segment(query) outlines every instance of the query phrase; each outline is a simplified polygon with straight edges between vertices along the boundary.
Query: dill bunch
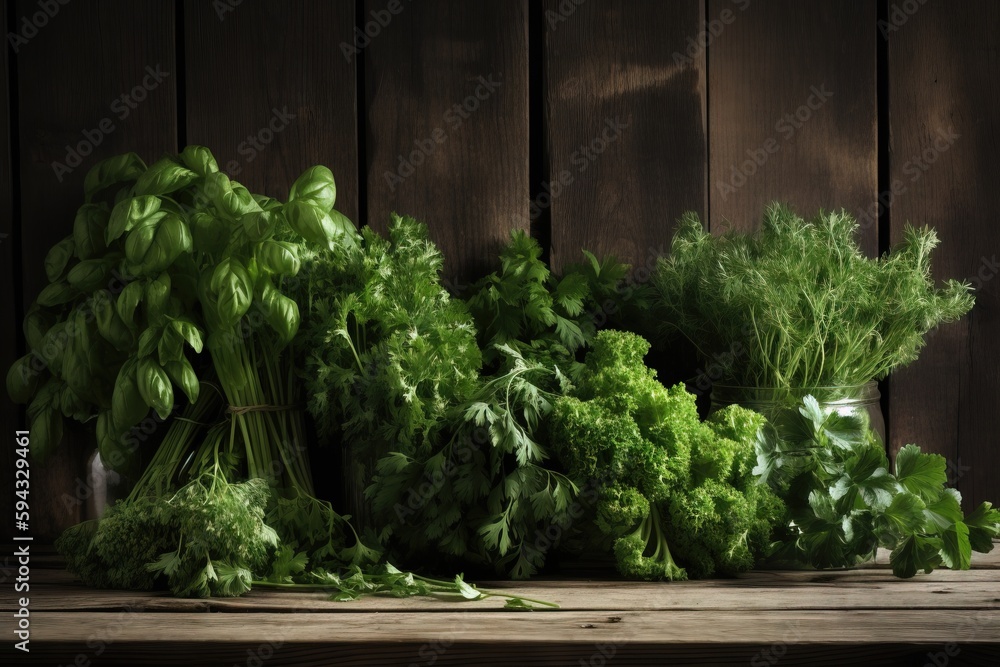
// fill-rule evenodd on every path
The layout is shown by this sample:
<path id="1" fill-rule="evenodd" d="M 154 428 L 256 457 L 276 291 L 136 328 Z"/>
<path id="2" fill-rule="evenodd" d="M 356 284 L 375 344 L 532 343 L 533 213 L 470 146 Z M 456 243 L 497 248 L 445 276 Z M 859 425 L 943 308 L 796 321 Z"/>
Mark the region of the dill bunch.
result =
<path id="1" fill-rule="evenodd" d="M 852 386 L 883 378 L 894 369 L 914 361 L 925 343 L 925 334 L 942 323 L 955 321 L 971 309 L 974 301 L 970 285 L 950 279 L 939 289 L 931 276 L 930 254 L 940 241 L 932 228 L 906 226 L 902 242 L 881 258 L 871 259 L 860 250 L 856 240 L 857 222 L 845 212 L 821 213 L 807 221 L 785 206 L 773 203 L 766 211 L 761 229 L 751 234 L 731 230 L 717 236 L 707 233 L 695 213 L 684 214 L 672 241 L 670 256 L 660 260 L 653 278 L 655 312 L 661 320 L 663 336 L 679 333 L 691 341 L 705 360 L 719 368 L 717 383 L 738 386 L 786 388 Z"/>

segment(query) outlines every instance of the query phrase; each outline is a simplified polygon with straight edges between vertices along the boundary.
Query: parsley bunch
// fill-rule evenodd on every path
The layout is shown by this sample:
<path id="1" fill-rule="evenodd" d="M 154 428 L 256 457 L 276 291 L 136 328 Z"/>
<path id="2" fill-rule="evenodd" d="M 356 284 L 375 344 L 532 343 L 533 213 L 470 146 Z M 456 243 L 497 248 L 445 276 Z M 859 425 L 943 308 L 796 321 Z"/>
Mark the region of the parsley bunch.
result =
<path id="1" fill-rule="evenodd" d="M 554 400 L 566 391 L 577 350 L 593 341 L 600 305 L 613 297 L 626 268 L 612 260 L 600 262 L 590 254 L 586 265 L 570 268 L 562 278 L 551 275 L 536 241 L 517 231 L 501 255 L 502 270 L 480 280 L 467 304 L 450 296 L 441 285 L 442 257 L 420 222 L 395 215 L 387 240 L 366 229 L 360 246 L 322 252 L 306 263 L 308 278 L 306 340 L 310 351 L 306 376 L 311 410 L 324 437 L 349 443 L 354 469 L 350 486 L 371 481 L 364 493 L 373 515 L 370 521 L 391 551 L 410 564 L 425 556 L 443 554 L 461 562 L 490 567 L 519 578 L 530 576 L 543 565 L 548 548 L 537 548 L 537 535 L 568 507 L 579 490 L 552 462 L 543 427 Z"/>
<path id="2" fill-rule="evenodd" d="M 1000 536 L 1000 512 L 985 502 L 968 515 L 963 515 L 959 491 L 947 487 L 946 462 L 941 455 L 922 453 L 917 445 L 907 445 L 898 452 L 892 473 L 881 441 L 856 417 L 822 409 L 814 397 L 806 396 L 797 411 L 785 411 L 759 432 L 756 447 L 758 464 L 753 471 L 783 499 L 787 507 L 786 530 L 778 537 L 772 556 L 775 560 L 803 562 L 816 567 L 850 567 L 873 556 L 878 546 L 891 549 L 890 564 L 898 577 L 911 577 L 921 570 L 928 573 L 942 565 L 952 569 L 969 569 L 972 550 L 987 553 L 993 549 L 993 539 Z"/>
<path id="3" fill-rule="evenodd" d="M 781 502 L 752 475 L 754 460 L 753 438 L 764 418 L 737 406 L 730 406 L 705 423 L 699 420 L 694 397 L 680 385 L 667 389 L 655 379 L 656 373 L 642 362 L 650 344 L 636 334 L 610 330 L 600 333 L 587 357 L 578 388 L 557 401 L 551 422 L 554 447 L 577 484 L 597 487 L 597 499 L 591 533 L 596 533 L 595 548 L 614 552 L 619 571 L 629 577 L 672 580 L 707 577 L 717 572 L 730 574 L 750 569 L 768 548 L 772 529 L 782 515 Z"/>

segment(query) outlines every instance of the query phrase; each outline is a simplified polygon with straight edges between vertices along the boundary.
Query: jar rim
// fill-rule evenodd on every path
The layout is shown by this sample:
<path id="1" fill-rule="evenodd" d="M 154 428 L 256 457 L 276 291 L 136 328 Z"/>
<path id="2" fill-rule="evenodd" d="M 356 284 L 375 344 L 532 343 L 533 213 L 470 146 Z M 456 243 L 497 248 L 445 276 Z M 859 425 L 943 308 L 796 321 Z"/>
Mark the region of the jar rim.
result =
<path id="1" fill-rule="evenodd" d="M 749 390 L 750 391 L 797 391 L 827 390 L 848 389 L 860 389 L 872 386 L 878 387 L 878 380 L 872 380 L 858 384 L 834 385 L 792 386 L 763 386 L 741 385 L 730 385 L 718 383 L 712 383 L 712 390 L 721 389 L 739 391 Z"/>

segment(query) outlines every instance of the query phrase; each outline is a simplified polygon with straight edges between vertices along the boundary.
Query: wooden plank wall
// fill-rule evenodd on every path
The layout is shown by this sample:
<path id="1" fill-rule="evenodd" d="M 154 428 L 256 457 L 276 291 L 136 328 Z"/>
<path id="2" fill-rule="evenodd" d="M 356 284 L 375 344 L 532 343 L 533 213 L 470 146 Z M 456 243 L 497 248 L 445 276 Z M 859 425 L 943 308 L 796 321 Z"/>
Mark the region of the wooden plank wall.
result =
<path id="1" fill-rule="evenodd" d="M 713 230 L 729 222 L 737 229 L 755 228 L 767 204 L 779 198 L 807 217 L 822 209 L 866 210 L 877 196 L 876 4 L 865 0 L 822 0 L 806 3 L 793 0 L 771 0 L 751 3 L 747 0 L 709 0 L 708 19 L 718 32 L 709 46 L 710 216 Z M 863 245 L 870 254 L 878 251 L 878 224 L 868 224 L 863 231 Z"/>
<path id="2" fill-rule="evenodd" d="M 410 215 L 429 223 L 431 236 L 444 252 L 449 276 L 463 282 L 483 274 L 485 267 L 495 267 L 497 254 L 513 228 L 526 228 L 529 193 L 528 144 L 528 0 L 481 0 L 475 3 L 451 2 L 398 3 L 399 11 L 384 19 L 385 1 L 367 0 L 361 22 L 369 25 L 380 20 L 386 23 L 363 52 L 366 81 L 366 110 L 368 221 L 375 229 L 386 230 L 391 212 Z"/>
<path id="3" fill-rule="evenodd" d="M 555 267 L 577 260 L 582 246 L 648 268 L 668 243 L 675 219 L 684 211 L 696 210 L 711 228 L 755 226 L 766 203 L 780 197 L 806 214 L 840 206 L 863 216 L 865 249 L 873 253 L 897 238 L 905 220 L 937 225 L 944 242 L 935 264 L 936 275 L 980 280 L 979 304 L 970 318 L 935 335 L 918 365 L 895 376 L 888 403 L 891 447 L 915 441 L 950 458 L 954 478 L 968 500 L 1000 499 L 1000 457 L 992 445 L 990 416 L 1000 394 L 996 315 L 999 236 L 989 218 L 999 194 L 987 188 L 998 137 L 996 8 L 986 0 L 955 7 L 930 0 L 914 12 L 877 17 L 878 4 L 861 0 L 706 0 L 657 1 L 495 0 L 236 1 L 150 0 L 141 4 L 112 0 L 65 5 L 0 67 L 0 85 L 18 110 L 16 127 L 0 112 L 0 121 L 14 140 L 19 191 L 13 192 L 8 143 L 0 139 L 0 235 L 0 273 L 6 286 L 22 281 L 15 255 L 23 257 L 23 294 L 5 286 L 0 296 L 0 362 L 6 368 L 16 348 L 19 298 L 29 304 L 43 284 L 42 259 L 50 244 L 68 233 L 86 169 L 103 157 L 133 149 L 149 160 L 189 142 L 209 145 L 232 176 L 256 190 L 283 197 L 294 178 L 309 164 L 328 164 L 338 179 L 338 208 L 358 222 L 384 230 L 391 210 L 424 219 L 447 256 L 447 274 L 455 287 L 496 267 L 496 252 L 513 228 L 530 229 L 541 238 Z M 88 447 L 78 434 L 70 454 L 38 471 L 35 500 L 73 490 Z M 114 126 L 72 172 L 58 178 L 52 169 L 106 117 Z M 893 203 L 881 239 L 876 216 L 879 168 L 908 187 Z M 51 537 L 81 514 L 55 501 L 37 512 L 36 536 Z M 953 125 L 960 137 L 914 180 L 912 161 Z M 167 73 L 126 116 L 114 100 L 141 85 L 150 68 Z M 32 0 L 11 0 L 3 6 L 9 33 L 38 10 Z M 24 420 L 7 400 L 0 401 L 0 425 L 7 433 Z M 891 153 L 879 154 L 879 122 L 892 132 Z M 889 61 L 880 75 L 879 50 Z M 879 113 L 888 98 L 890 116 Z"/>
<path id="4" fill-rule="evenodd" d="M 557 0 L 545 1 L 547 95 L 549 146 L 549 199 L 537 197 L 535 213 L 542 213 L 547 202 L 551 211 L 551 260 L 555 267 L 582 260 L 581 247 L 600 254 L 612 254 L 639 267 L 655 265 L 655 257 L 666 252 L 675 220 L 688 210 L 706 213 L 706 85 L 705 49 L 686 54 L 687 39 L 701 30 L 704 4 L 697 0 L 669 3 L 646 0 L 624 3 L 607 0 L 590 1 L 579 6 Z"/>
<path id="5" fill-rule="evenodd" d="M 20 320 L 15 293 L 20 268 L 15 263 L 15 250 L 14 195 L 11 150 L 9 95 L 8 49 L 4 48 L 0 54 L 0 284 L 7 286 L 0 289 L 0 369 L 6 370 L 18 355 L 18 333 Z M 4 396 L 0 401 L 0 427 L 4 445 L 0 450 L 0 470 L 14 471 L 14 451 L 12 440 L 15 431 L 23 428 L 20 410 L 9 405 L 9 401 Z M 12 517 L 14 496 L 12 490 L 0 495 L 0 516 Z M 9 537 L 13 529 L 8 518 L 1 522 L 0 539 Z M 7 22 L 8 11 L 4 11 L 0 18 L 0 33 L 8 35 Z M 0 488 L 7 488 L 6 482 Z"/>
<path id="6" fill-rule="evenodd" d="M 1000 45 L 996 38 L 996 26 L 1000 24 L 1000 5 L 983 0 L 956 5 L 929 2 L 914 14 L 890 14 L 886 23 L 889 51 L 889 113 L 892 130 L 890 187 L 895 194 L 890 209 L 892 242 L 899 242 L 905 223 L 934 225 L 943 241 L 933 257 L 933 273 L 938 280 L 950 277 L 967 280 L 977 288 L 977 306 L 958 324 L 940 328 L 916 363 L 891 377 L 890 440 L 893 451 L 915 441 L 947 456 L 950 476 L 968 504 L 1000 499 L 1000 449 L 996 445 L 997 408 L 1000 404 L 1000 280 L 1000 230 L 995 216 L 1000 207 L 1000 190 L 994 184 L 1000 140 Z"/>

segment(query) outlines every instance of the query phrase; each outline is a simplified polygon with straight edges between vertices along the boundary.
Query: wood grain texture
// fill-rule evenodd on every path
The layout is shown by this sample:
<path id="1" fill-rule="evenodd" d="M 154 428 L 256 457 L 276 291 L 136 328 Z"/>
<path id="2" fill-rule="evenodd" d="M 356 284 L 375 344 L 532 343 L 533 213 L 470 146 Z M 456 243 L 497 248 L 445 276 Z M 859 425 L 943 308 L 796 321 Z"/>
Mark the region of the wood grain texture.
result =
<path id="1" fill-rule="evenodd" d="M 867 583 L 843 579 L 816 584 L 775 577 L 753 577 L 731 581 L 661 583 L 560 581 L 513 585 L 507 581 L 481 587 L 559 603 L 562 611 L 598 611 L 604 609 L 628 609 L 634 611 L 747 611 L 859 609 L 963 609 L 999 606 L 998 593 L 983 584 L 999 580 L 995 571 L 990 577 L 978 571 L 975 578 L 964 572 L 957 576 L 903 582 L 892 578 L 889 572 Z M 33 587 L 32 608 L 33 612 L 58 611 L 89 612 L 128 609 L 143 613 L 206 612 L 298 613 L 321 612 L 342 614 L 407 612 L 432 614 L 446 612 L 486 613 L 501 610 L 506 601 L 497 597 L 456 607 L 454 602 L 418 597 L 406 599 L 369 598 L 349 603 L 331 601 L 329 593 L 256 590 L 240 598 L 180 599 L 165 594 L 122 591 L 94 591 L 77 584 L 48 585 L 43 583 Z M 12 594 L 0 597 L 0 610 L 14 612 L 17 607 Z"/>
<path id="2" fill-rule="evenodd" d="M 21 231 L 25 304 L 30 303 L 46 283 L 42 261 L 51 245 L 71 233 L 75 211 L 83 201 L 82 182 L 87 171 L 101 159 L 133 150 L 149 161 L 166 151 L 176 151 L 176 74 L 174 64 L 174 4 L 168 0 L 145 1 L 140 12 L 128 0 L 114 0 L 109 2 L 59 4 L 59 10 L 27 44 L 21 45 L 17 58 L 19 90 L 21 200 L 22 208 Z M 41 466 L 37 461 L 31 470 L 32 534 L 38 539 L 50 539 L 81 518 L 81 504 L 76 504 L 74 494 L 93 444 L 92 439 L 68 433 L 58 455 Z M 16 3 L 17 17 L 30 16 L 39 11 L 36 1 L 22 0 Z"/>
<path id="3" fill-rule="evenodd" d="M 1000 282 L 995 279 L 1000 271 L 1000 235 L 995 213 L 1000 207 L 1000 191 L 995 186 L 1000 139 L 1000 47 L 994 29 L 1000 20 L 1000 5 L 983 1 L 951 7 L 929 2 L 888 33 L 890 77 L 891 174 L 897 192 L 890 207 L 893 243 L 900 240 L 905 223 L 934 225 L 942 241 L 932 260 L 934 278 L 967 280 L 976 287 L 976 307 L 960 323 L 943 326 L 932 335 L 918 362 L 892 375 L 890 413 L 892 451 L 912 441 L 949 459 L 949 474 L 963 495 L 963 503 L 969 510 L 981 501 L 1000 499 L 1000 450 L 996 445 L 997 406 L 1000 402 Z"/>
<path id="4" fill-rule="evenodd" d="M 708 0 L 708 21 L 718 21 L 718 32 L 709 45 L 709 179 L 711 228 L 718 229 L 727 221 L 740 230 L 758 226 L 766 205 L 775 200 L 787 202 L 803 216 L 812 216 L 819 210 L 844 209 L 862 218 L 864 249 L 873 256 L 878 250 L 876 217 L 863 218 L 877 200 L 876 3 L 859 0 L 821 0 L 807 3 L 785 0 L 752 3 L 747 0 Z M 724 11 L 733 13 L 728 25 L 722 21 Z"/>
<path id="5" fill-rule="evenodd" d="M 308 167 L 321 163 L 332 169 L 338 188 L 336 208 L 356 222 L 358 215 L 356 96 L 355 60 L 346 60 L 337 44 L 353 41 L 355 8 L 352 2 L 310 2 L 302 0 L 266 0 L 258 2 L 216 3 L 187 0 L 184 5 L 184 21 L 187 142 L 208 146 L 216 155 L 221 168 L 252 191 L 284 199 L 295 179 Z"/>
<path id="6" fill-rule="evenodd" d="M 374 37 L 364 51 L 367 88 L 368 225 L 385 231 L 391 211 L 413 216 L 429 225 L 431 235 L 446 257 L 445 271 L 454 287 L 497 268 L 497 255 L 513 228 L 528 228 L 529 175 L 528 170 L 528 25 L 526 0 L 484 0 L 474 3 L 427 0 L 417 3 L 401 2 L 401 11 Z M 366 20 L 387 4 L 379 0 L 365 2 Z"/>
<path id="7" fill-rule="evenodd" d="M 81 614 L 43 611 L 32 615 L 32 657 L 50 660 L 82 651 L 86 655 L 101 647 L 101 664 L 120 664 L 128 658 L 138 665 L 154 658 L 157 664 L 178 664 L 182 656 L 204 665 L 246 660 L 246 654 L 278 658 L 280 664 L 406 664 L 436 656 L 435 664 L 478 664 L 507 665 L 530 659 L 532 664 L 569 664 L 614 656 L 616 664 L 720 663 L 749 660 L 778 645 L 798 660 L 809 658 L 808 664 L 843 664 L 846 658 L 871 660 L 910 657 L 936 651 L 951 641 L 962 648 L 963 664 L 977 664 L 1000 648 L 1000 612 L 993 610 L 898 610 L 892 611 L 792 611 L 761 613 L 698 611 L 637 612 L 629 610 L 539 613 L 496 612 L 491 614 L 443 613 L 430 618 L 422 614 L 247 614 L 239 615 L 174 613 L 166 624 L 162 616 L 129 612 Z M 8 632 L 12 619 L 4 619 L 2 626 Z M 2 650 L 11 652 L 9 641 Z"/>
<path id="8" fill-rule="evenodd" d="M 666 3 L 650 0 L 624 3 L 596 0 L 581 4 L 549 0 L 545 1 L 547 38 L 547 123 L 550 155 L 549 194 L 536 197 L 531 214 L 539 215 L 551 200 L 551 261 L 556 268 L 580 260 L 582 247 L 603 256 L 610 254 L 633 265 L 637 272 L 648 270 L 667 249 L 675 220 L 690 209 L 703 215 L 706 208 L 706 176 L 705 49 L 689 47 L 688 39 L 698 39 L 704 4 L 693 0 Z"/>
<path id="9" fill-rule="evenodd" d="M 0 372 L 5 378 L 8 369 L 20 352 L 17 342 L 19 325 L 22 317 L 16 306 L 15 289 L 16 268 L 14 264 L 15 255 L 13 182 L 12 161 L 10 150 L 11 122 L 9 106 L 8 48 L 3 48 L 0 54 L 0 286 L 0 366 Z M 23 413 L 21 408 L 13 404 L 4 391 L 0 396 L 0 432 L 4 446 L 0 452 L 0 469 L 7 471 L 13 470 L 15 456 L 11 441 L 14 431 L 23 427 Z M 6 491 L 0 499 L 0 516 L 12 517 L 14 496 Z M 0 523 L 0 540 L 8 540 L 14 535 L 14 527 L 10 518 L 5 518 Z M 0 19 L 0 34 L 8 35 L 6 1 Z M 7 485 L 0 485 L 5 490 Z"/>
<path id="10" fill-rule="evenodd" d="M 69 664 L 80 657 L 105 664 L 246 664 L 253 659 L 285 665 L 441 664 L 445 665 L 574 664 L 707 664 L 773 664 L 773 658 L 792 659 L 795 664 L 921 664 L 946 649 L 958 664 L 993 665 L 1000 652 L 1000 552 L 976 555 L 970 572 L 939 571 L 909 580 L 895 579 L 882 561 L 861 569 L 830 571 L 752 571 L 734 579 L 671 583 L 555 579 L 524 582 L 483 582 L 481 587 L 560 602 L 561 609 L 525 614 L 505 611 L 497 599 L 476 602 L 421 598 L 369 598 L 349 603 L 328 602 L 323 594 L 256 591 L 240 599 L 179 600 L 162 594 L 91 590 L 69 583 L 67 573 L 51 568 L 58 560 L 40 544 L 32 559 L 31 623 L 33 659 Z M 16 609 L 13 590 L 0 591 L 0 612 Z M 9 632 L 13 617 L 5 612 L 0 632 Z M 0 655 L 13 655 L 10 642 L 0 646 Z"/>
<path id="11" fill-rule="evenodd" d="M 697 610 L 754 611 L 861 609 L 984 609 L 1000 606 L 1000 593 L 995 585 L 1000 579 L 1000 548 L 988 554 L 974 553 L 971 571 L 940 570 L 905 581 L 893 576 L 888 566 L 888 552 L 881 550 L 877 562 L 852 570 L 760 570 L 744 573 L 735 578 L 666 583 L 635 582 L 618 579 L 579 579 L 555 578 L 524 581 L 476 582 L 481 589 L 556 602 L 562 611 L 599 611 L 603 609 L 629 609 L 633 611 Z M 37 611 L 107 611 L 128 609 L 137 612 L 241 612 L 264 613 L 323 612 L 344 614 L 409 612 L 432 613 L 451 612 L 488 613 L 503 609 L 504 599 L 492 598 L 474 603 L 423 597 L 405 598 L 370 597 L 349 603 L 331 601 L 326 593 L 259 589 L 239 598 L 177 599 L 165 592 L 97 591 L 82 586 L 69 571 L 54 568 L 61 560 L 34 549 L 32 553 L 32 610 Z M 15 611 L 18 597 L 12 589 L 0 590 L 0 611 Z M 0 570 L 0 577 L 13 575 L 13 569 Z"/>

